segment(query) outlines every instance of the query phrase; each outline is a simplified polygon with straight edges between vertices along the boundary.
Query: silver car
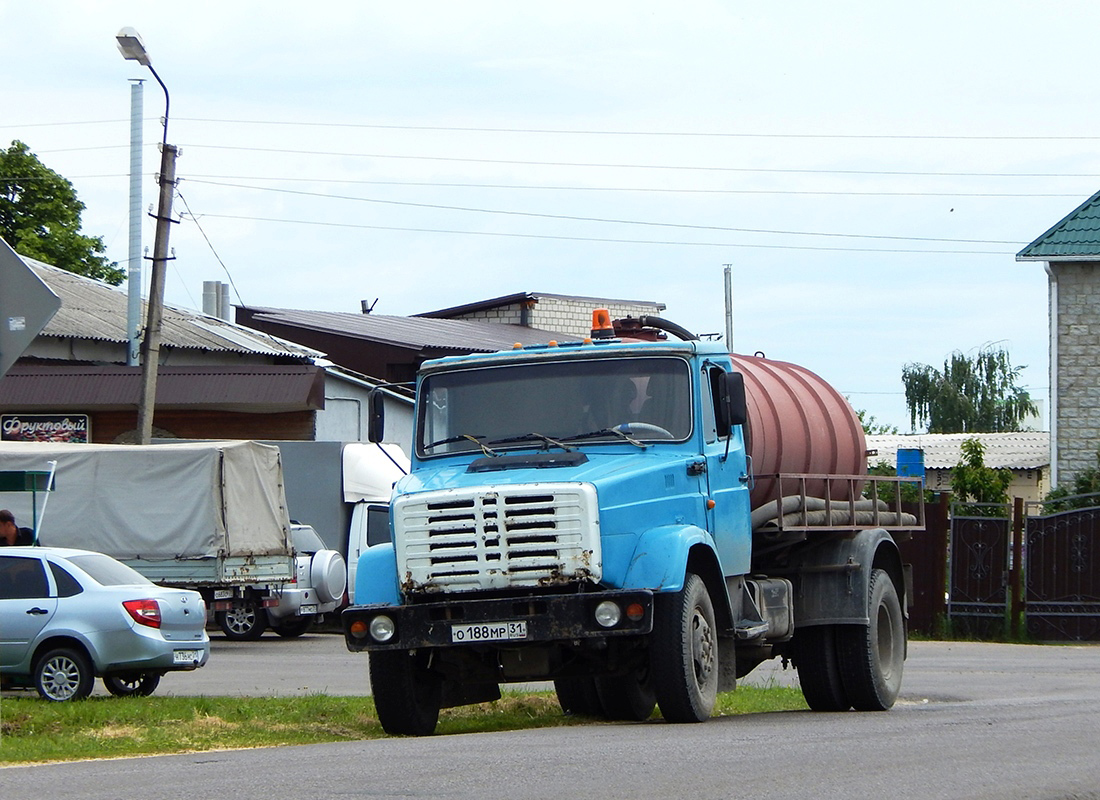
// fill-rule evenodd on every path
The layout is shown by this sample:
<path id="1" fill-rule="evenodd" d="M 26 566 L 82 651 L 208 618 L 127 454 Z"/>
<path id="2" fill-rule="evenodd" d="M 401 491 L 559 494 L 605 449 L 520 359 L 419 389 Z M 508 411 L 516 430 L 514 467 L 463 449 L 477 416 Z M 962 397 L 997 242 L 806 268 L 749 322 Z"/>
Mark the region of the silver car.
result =
<path id="1" fill-rule="evenodd" d="M 206 613 L 202 597 L 195 591 L 160 587 L 108 555 L 75 549 L 29 546 L 0 548 L 0 684 L 3 688 L 34 687 L 45 700 L 62 701 L 86 697 L 91 693 L 95 677 L 101 677 L 108 691 L 119 696 L 152 694 L 164 673 L 176 670 L 193 670 L 207 663 L 211 644 L 205 631 Z"/>

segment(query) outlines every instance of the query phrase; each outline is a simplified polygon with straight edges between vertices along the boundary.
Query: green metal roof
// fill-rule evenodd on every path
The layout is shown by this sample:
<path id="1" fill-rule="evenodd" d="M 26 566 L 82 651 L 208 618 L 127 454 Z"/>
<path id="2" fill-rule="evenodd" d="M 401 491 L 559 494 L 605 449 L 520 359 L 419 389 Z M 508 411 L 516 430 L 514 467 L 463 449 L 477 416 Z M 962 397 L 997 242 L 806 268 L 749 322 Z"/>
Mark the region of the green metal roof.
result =
<path id="1" fill-rule="evenodd" d="M 1097 192 L 1076 209 L 1019 252 L 1016 257 L 1017 261 L 1036 260 L 1047 261 L 1100 260 L 1100 192 Z"/>

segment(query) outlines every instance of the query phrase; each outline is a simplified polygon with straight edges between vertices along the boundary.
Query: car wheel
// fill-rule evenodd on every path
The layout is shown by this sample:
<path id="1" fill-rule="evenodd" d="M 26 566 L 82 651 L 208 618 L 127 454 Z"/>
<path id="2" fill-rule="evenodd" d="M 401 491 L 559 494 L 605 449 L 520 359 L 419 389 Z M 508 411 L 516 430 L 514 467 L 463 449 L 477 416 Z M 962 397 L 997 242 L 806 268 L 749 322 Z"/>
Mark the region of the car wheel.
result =
<path id="1" fill-rule="evenodd" d="M 300 636 L 309 631 L 313 627 L 313 617 L 296 617 L 285 621 L 273 622 L 271 625 L 272 630 L 281 637 L 286 638 L 295 638 Z"/>
<path id="2" fill-rule="evenodd" d="M 102 681 L 110 694 L 121 697 L 128 696 L 147 696 L 152 695 L 158 686 L 161 679 L 161 674 L 150 672 L 127 672 L 104 675 Z"/>
<path id="3" fill-rule="evenodd" d="M 83 652 L 73 648 L 59 648 L 45 652 L 37 661 L 34 668 L 34 678 L 37 691 L 44 699 L 57 702 L 86 698 L 92 691 L 94 677 L 91 664 L 88 658 Z"/>
<path id="4" fill-rule="evenodd" d="M 267 625 L 267 613 L 253 601 L 246 601 L 225 611 L 217 612 L 215 618 L 217 623 L 228 639 L 240 641 L 248 641 L 255 640 L 261 637 Z"/>

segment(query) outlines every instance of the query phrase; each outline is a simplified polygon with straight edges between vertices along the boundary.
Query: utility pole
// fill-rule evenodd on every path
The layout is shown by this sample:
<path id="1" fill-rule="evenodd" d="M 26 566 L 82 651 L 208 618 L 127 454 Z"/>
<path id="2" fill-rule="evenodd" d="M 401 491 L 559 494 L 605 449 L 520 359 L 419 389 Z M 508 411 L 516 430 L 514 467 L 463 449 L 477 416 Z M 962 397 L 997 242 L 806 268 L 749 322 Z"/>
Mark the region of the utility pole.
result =
<path id="1" fill-rule="evenodd" d="M 169 241 L 172 201 L 175 185 L 175 165 L 178 149 L 167 143 L 167 136 L 170 101 L 168 89 L 153 68 L 140 36 L 133 28 L 125 27 L 116 36 L 118 48 L 126 60 L 134 60 L 147 68 L 164 91 L 165 99 L 164 131 L 161 146 L 161 164 L 158 180 L 160 188 L 150 288 L 145 332 L 141 348 L 141 368 L 142 372 L 141 391 L 137 417 L 137 429 L 139 444 L 151 443 L 163 310 L 163 301 L 166 267 L 169 256 Z"/>
<path id="2" fill-rule="evenodd" d="M 731 264 L 724 264 L 724 271 L 725 322 L 725 329 L 726 345 L 727 349 L 730 353 L 734 353 L 733 332 L 733 306 L 732 287 Z"/>

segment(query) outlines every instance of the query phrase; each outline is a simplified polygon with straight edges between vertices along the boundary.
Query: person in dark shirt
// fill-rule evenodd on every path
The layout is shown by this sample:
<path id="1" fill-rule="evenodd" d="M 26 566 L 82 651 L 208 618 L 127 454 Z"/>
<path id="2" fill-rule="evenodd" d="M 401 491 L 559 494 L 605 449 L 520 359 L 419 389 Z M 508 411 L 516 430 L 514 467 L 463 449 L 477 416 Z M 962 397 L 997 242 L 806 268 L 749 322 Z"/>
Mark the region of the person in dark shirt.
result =
<path id="1" fill-rule="evenodd" d="M 0 546 L 31 545 L 34 538 L 32 529 L 17 526 L 14 516 L 10 510 L 0 508 Z"/>

